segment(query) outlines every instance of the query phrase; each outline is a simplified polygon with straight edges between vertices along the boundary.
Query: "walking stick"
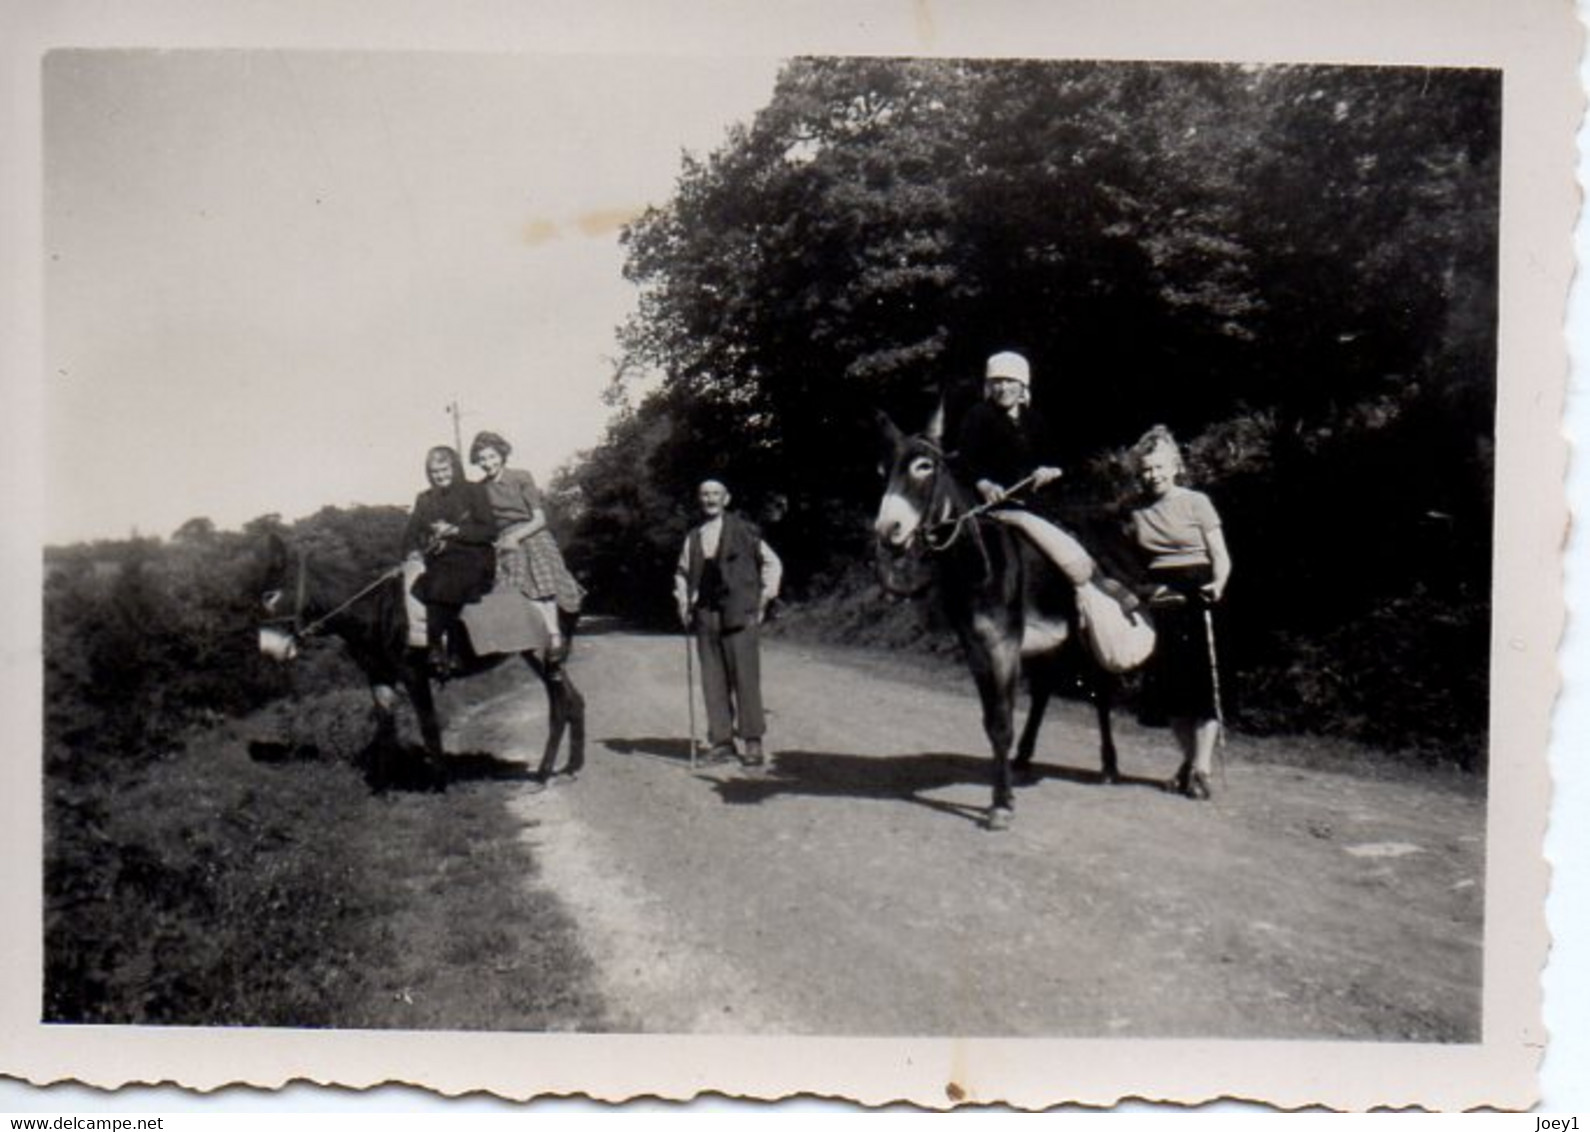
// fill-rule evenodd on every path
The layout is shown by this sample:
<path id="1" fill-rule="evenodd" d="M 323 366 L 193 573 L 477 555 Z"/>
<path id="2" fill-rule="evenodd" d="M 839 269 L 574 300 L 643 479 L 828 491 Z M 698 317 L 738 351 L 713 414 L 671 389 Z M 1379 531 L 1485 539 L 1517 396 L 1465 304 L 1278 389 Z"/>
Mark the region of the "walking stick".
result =
<path id="1" fill-rule="evenodd" d="M 1226 784 L 1226 740 L 1219 672 L 1211 605 L 1205 605 L 1203 611 L 1210 666 L 1214 715 L 1217 725 L 1216 754 L 1219 768 L 1222 790 Z"/>
<path id="2" fill-rule="evenodd" d="M 697 764 L 697 750 L 694 679 L 694 658 L 691 638 L 687 628 L 683 638 L 685 647 L 687 670 L 687 692 L 689 727 L 689 759 L 691 772 L 695 772 Z"/>

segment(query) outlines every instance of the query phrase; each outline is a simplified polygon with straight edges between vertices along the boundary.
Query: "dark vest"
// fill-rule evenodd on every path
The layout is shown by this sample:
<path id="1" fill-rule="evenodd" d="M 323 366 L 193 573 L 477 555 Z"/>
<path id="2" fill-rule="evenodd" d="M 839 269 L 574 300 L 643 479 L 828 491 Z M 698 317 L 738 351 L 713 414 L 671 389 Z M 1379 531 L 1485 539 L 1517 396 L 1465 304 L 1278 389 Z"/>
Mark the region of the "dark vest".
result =
<path id="1" fill-rule="evenodd" d="M 716 555 L 709 561 L 704 554 L 700 527 L 693 530 L 688 537 L 688 584 L 699 608 L 721 611 L 723 629 L 739 629 L 754 622 L 761 603 L 761 569 L 758 552 L 761 539 L 758 529 L 733 514 L 725 513 Z"/>

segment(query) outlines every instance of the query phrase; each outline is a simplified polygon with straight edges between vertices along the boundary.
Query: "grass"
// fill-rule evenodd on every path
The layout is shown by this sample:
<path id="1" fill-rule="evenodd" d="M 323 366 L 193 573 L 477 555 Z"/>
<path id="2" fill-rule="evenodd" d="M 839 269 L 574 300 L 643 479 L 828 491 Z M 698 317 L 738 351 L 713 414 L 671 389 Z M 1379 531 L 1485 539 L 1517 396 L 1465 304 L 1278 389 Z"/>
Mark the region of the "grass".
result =
<path id="1" fill-rule="evenodd" d="M 270 717 L 196 733 L 181 749 L 140 766 L 52 781 L 47 828 L 45 1019 L 52 1022 L 530 1031 L 603 1028 L 603 1007 L 570 922 L 550 895 L 533 887 L 536 869 L 505 799 L 524 785 L 510 781 L 467 782 L 444 793 L 372 793 L 350 756 L 367 735 L 365 693 L 341 690 L 299 703 L 289 713 L 304 757 L 268 765 L 249 758 L 250 731 L 277 725 Z"/>

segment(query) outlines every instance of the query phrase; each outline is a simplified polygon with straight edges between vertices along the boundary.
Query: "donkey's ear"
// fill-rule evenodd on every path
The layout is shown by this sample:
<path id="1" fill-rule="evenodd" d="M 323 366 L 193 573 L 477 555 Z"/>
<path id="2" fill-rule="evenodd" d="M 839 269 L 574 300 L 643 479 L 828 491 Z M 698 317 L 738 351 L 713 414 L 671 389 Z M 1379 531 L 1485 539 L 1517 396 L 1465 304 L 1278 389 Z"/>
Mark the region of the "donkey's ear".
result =
<path id="1" fill-rule="evenodd" d="M 890 416 L 882 410 L 876 410 L 875 415 L 875 420 L 881 436 L 891 449 L 897 449 L 904 440 L 904 434 L 895 424 Z"/>
<path id="2" fill-rule="evenodd" d="M 924 430 L 924 436 L 936 445 L 941 445 L 943 438 L 945 423 L 945 401 L 942 394 Z"/>
<path id="3" fill-rule="evenodd" d="M 894 423 L 888 414 L 882 410 L 876 410 L 875 421 L 882 444 L 879 452 L 878 473 L 880 477 L 887 477 L 892 463 L 897 457 L 905 443 L 905 435 Z"/>
<path id="4" fill-rule="evenodd" d="M 290 554 L 285 542 L 278 532 L 272 531 L 266 535 L 260 554 L 260 560 L 264 568 L 266 578 L 286 573 Z"/>

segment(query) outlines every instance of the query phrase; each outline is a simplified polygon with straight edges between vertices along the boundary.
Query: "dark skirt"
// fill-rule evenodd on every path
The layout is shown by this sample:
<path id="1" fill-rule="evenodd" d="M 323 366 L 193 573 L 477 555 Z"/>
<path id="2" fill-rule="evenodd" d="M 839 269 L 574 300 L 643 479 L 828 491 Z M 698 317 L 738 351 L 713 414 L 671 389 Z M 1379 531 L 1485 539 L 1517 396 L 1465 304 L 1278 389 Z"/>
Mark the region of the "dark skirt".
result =
<path id="1" fill-rule="evenodd" d="M 1156 633 L 1156 646 L 1146 669 L 1141 717 L 1146 725 L 1163 725 L 1173 719 L 1211 720 L 1216 718 L 1214 669 L 1211 664 L 1211 634 L 1215 632 L 1213 611 L 1199 590 L 1213 578 L 1208 565 L 1150 568 L 1149 581 L 1170 591 L 1175 600 L 1150 605 Z M 1221 691 L 1228 685 L 1222 672 Z"/>
<path id="2" fill-rule="evenodd" d="M 476 600 L 491 591 L 496 570 L 496 555 L 492 546 L 453 544 L 443 551 L 426 557 L 425 571 L 413 586 L 413 595 L 428 604 L 460 606 Z"/>

